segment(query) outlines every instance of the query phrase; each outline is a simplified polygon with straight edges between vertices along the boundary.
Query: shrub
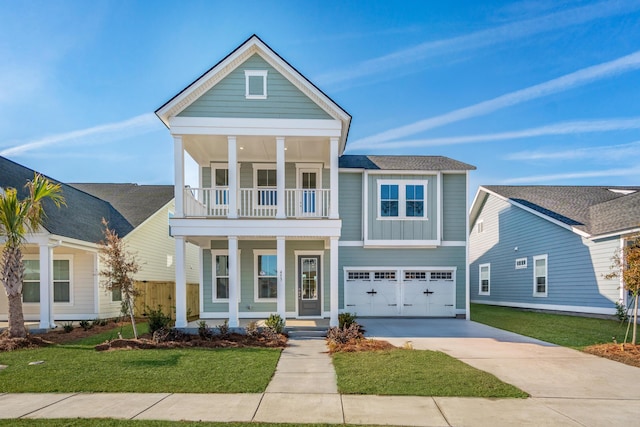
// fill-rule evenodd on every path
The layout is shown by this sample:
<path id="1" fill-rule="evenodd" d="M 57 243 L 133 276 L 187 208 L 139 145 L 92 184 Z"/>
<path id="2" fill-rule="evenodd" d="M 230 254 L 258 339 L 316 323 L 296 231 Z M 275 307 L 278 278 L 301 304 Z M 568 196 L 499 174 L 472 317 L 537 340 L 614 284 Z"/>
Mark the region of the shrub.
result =
<path id="1" fill-rule="evenodd" d="M 150 308 L 152 307 L 147 307 L 146 312 L 147 312 L 149 332 L 152 334 L 156 331 L 163 329 L 167 329 L 171 326 L 172 320 L 170 316 L 165 314 L 162 310 L 162 306 L 160 305 L 155 309 Z"/>
<path id="2" fill-rule="evenodd" d="M 198 333 L 201 339 L 207 339 L 211 338 L 211 331 L 207 324 L 205 320 L 200 320 L 198 323 Z"/>
<path id="3" fill-rule="evenodd" d="M 165 328 L 163 327 L 154 331 L 152 337 L 153 341 L 157 343 L 161 342 L 176 341 L 182 341 L 186 339 L 186 334 L 174 328 Z"/>
<path id="4" fill-rule="evenodd" d="M 63 329 L 65 333 L 70 333 L 72 330 L 73 332 L 74 327 L 72 322 L 67 322 L 63 324 Z"/>
<path id="5" fill-rule="evenodd" d="M 93 326 L 93 324 L 87 320 L 83 320 L 79 322 L 79 326 L 83 328 L 82 329 L 86 331 L 92 328 Z"/>
<path id="6" fill-rule="evenodd" d="M 345 344 L 351 341 L 361 339 L 363 338 L 363 335 L 358 324 L 353 322 L 350 326 L 341 328 L 335 327 L 330 328 L 327 335 L 327 339 L 330 344 Z"/>
<path id="7" fill-rule="evenodd" d="M 271 314 L 267 320 L 265 321 L 265 325 L 268 329 L 277 334 L 281 334 L 284 330 L 285 322 L 279 314 Z"/>
<path id="8" fill-rule="evenodd" d="M 616 317 L 623 323 L 628 321 L 629 319 L 628 308 L 623 304 L 625 303 L 617 302 L 615 303 L 616 309 Z"/>
<path id="9" fill-rule="evenodd" d="M 256 321 L 252 321 L 247 324 L 247 325 L 245 329 L 246 335 L 250 337 L 255 337 L 259 335 L 259 331 L 257 322 Z"/>
<path id="10" fill-rule="evenodd" d="M 230 330 L 227 319 L 225 319 L 223 323 L 216 326 L 216 327 L 218 331 L 218 335 L 223 338 L 227 338 L 230 334 Z"/>
<path id="11" fill-rule="evenodd" d="M 339 324 L 339 328 L 343 329 L 342 328 L 351 326 L 351 324 L 356 323 L 356 314 L 354 313 L 344 312 L 346 313 L 340 313 L 338 316 Z"/>

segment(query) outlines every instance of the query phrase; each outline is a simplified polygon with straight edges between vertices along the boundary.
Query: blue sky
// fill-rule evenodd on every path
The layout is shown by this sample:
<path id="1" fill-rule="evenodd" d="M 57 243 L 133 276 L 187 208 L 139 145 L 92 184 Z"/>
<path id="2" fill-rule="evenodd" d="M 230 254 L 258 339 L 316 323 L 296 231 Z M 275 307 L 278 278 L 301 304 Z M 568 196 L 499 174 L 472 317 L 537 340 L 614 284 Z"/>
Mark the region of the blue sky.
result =
<path id="1" fill-rule="evenodd" d="M 415 2 L 343 1 L 247 1 L 239 2 L 197 1 L 0 1 L 0 154 L 64 182 L 134 182 L 148 184 L 172 184 L 172 139 L 152 112 L 255 33 L 353 116 L 346 153 L 444 155 L 478 166 L 471 179 L 471 193 L 481 184 L 640 185 L 640 0 L 606 1 L 419 1 Z"/>

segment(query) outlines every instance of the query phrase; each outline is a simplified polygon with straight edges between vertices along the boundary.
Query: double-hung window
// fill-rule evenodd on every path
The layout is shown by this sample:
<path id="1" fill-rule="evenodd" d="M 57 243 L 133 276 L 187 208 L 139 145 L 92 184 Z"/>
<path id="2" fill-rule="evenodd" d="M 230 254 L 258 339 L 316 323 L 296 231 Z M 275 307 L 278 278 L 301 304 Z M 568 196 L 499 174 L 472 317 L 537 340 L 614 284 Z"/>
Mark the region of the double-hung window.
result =
<path id="1" fill-rule="evenodd" d="M 68 303 L 71 301 L 70 288 L 71 283 L 70 270 L 70 260 L 67 259 L 53 260 L 53 299 L 54 303 Z"/>
<path id="2" fill-rule="evenodd" d="M 490 264 L 481 264 L 479 267 L 479 295 L 490 295 Z"/>
<path id="3" fill-rule="evenodd" d="M 274 166 L 269 168 L 263 167 L 255 170 L 255 176 L 257 192 L 257 205 L 262 206 L 277 206 L 277 171 Z"/>
<path id="4" fill-rule="evenodd" d="M 71 285 L 71 258 L 53 259 L 53 303 L 70 303 L 72 290 Z M 40 263 L 38 259 L 24 259 L 23 264 L 25 268 L 25 272 L 23 282 L 23 303 L 40 303 Z"/>
<path id="5" fill-rule="evenodd" d="M 228 164 L 219 163 L 221 164 L 211 164 L 211 177 L 213 192 L 211 196 L 211 202 L 212 214 L 216 216 L 221 215 L 226 215 L 226 208 L 228 204 L 228 195 L 229 187 L 228 180 L 229 175 Z"/>
<path id="6" fill-rule="evenodd" d="M 254 251 L 255 261 L 255 271 L 256 275 L 255 280 L 255 300 L 275 300 L 277 297 L 277 257 L 275 251 L 263 250 L 258 251 Z"/>
<path id="7" fill-rule="evenodd" d="M 378 180 L 378 219 L 411 219 L 424 220 L 428 219 L 426 215 L 426 208 L 427 180 Z"/>
<path id="8" fill-rule="evenodd" d="M 39 259 L 24 259 L 23 264 L 25 268 L 23 279 L 23 303 L 40 303 L 40 284 L 39 263 Z"/>
<path id="9" fill-rule="evenodd" d="M 534 297 L 546 297 L 548 293 L 548 259 L 547 255 L 533 256 L 533 269 L 534 273 L 533 294 Z"/>
<path id="10" fill-rule="evenodd" d="M 213 283 L 212 296 L 213 300 L 223 300 L 229 298 L 229 262 L 228 251 L 212 251 L 213 275 L 212 285 Z"/>

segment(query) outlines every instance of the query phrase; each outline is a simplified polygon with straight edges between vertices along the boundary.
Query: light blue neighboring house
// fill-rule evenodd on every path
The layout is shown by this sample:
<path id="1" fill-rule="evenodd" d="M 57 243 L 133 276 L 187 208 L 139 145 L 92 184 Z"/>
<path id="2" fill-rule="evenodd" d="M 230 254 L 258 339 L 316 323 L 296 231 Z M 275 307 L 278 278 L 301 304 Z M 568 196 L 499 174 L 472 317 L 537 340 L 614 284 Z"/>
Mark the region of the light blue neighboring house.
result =
<path id="1" fill-rule="evenodd" d="M 481 186 L 474 199 L 470 213 L 470 292 L 471 302 L 525 308 L 596 314 L 616 314 L 616 303 L 626 304 L 628 296 L 620 279 L 605 279 L 605 275 L 611 272 L 612 258 L 626 243 L 627 237 L 640 231 L 640 187 L 572 186 Z"/>
<path id="2" fill-rule="evenodd" d="M 285 318 L 326 318 L 335 326 L 340 312 L 351 312 L 361 316 L 409 316 L 464 317 L 468 313 L 467 274 L 468 173 L 476 167 L 440 156 L 383 156 L 343 155 L 352 117 L 256 36 L 252 37 L 156 111 L 174 139 L 176 212 L 169 225 L 176 240 L 176 327 L 186 327 L 184 246 L 188 241 L 200 247 L 200 319 L 228 319 L 230 326 L 237 326 L 241 318 L 262 319 L 275 312 Z M 184 186 L 187 155 L 198 165 L 199 184 L 196 188 Z"/>

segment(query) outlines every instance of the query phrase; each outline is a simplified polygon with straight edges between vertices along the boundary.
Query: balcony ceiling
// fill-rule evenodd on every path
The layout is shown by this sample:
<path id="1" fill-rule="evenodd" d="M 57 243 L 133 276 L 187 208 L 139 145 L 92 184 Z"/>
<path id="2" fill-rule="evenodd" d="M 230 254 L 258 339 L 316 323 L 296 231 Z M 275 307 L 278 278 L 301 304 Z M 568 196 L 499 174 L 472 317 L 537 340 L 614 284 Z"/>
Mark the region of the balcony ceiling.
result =
<path id="1" fill-rule="evenodd" d="M 200 165 L 205 166 L 212 162 L 226 162 L 228 158 L 228 142 L 226 136 L 195 135 L 183 136 L 184 150 Z M 330 142 L 328 138 L 318 137 L 286 137 L 285 142 L 285 162 L 322 162 L 329 163 Z M 276 139 L 271 136 L 243 136 L 237 138 L 237 158 L 239 162 L 261 162 L 276 163 Z"/>

